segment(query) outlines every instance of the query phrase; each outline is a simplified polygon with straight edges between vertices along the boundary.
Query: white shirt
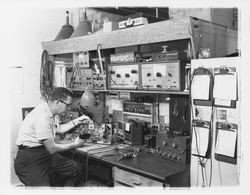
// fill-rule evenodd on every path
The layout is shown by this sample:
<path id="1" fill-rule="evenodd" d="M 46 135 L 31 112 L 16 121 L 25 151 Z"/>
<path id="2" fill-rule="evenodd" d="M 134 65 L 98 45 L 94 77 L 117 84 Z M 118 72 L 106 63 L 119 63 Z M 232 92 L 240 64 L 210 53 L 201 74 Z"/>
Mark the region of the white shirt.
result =
<path id="1" fill-rule="evenodd" d="M 53 116 L 47 102 L 44 102 L 38 106 L 31 111 L 25 118 L 23 122 L 20 127 L 18 137 L 16 143 L 16 145 L 22 145 L 32 147 L 40 146 L 41 145 L 41 140 L 49 139 L 50 138 L 54 138 L 57 128 L 59 128 L 59 119 L 57 115 L 53 117 Z"/>

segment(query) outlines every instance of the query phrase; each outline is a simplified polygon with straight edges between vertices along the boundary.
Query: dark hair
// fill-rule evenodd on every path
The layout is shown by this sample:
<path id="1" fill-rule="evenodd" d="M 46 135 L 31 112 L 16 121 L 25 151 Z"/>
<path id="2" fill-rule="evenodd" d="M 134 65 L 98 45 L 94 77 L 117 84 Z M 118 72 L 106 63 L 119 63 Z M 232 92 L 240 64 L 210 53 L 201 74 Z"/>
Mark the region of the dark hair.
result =
<path id="1" fill-rule="evenodd" d="M 73 97 L 73 92 L 70 90 L 66 88 L 62 87 L 56 87 L 58 88 L 54 88 L 49 97 L 49 100 L 53 101 L 56 100 L 66 100 L 67 98 L 67 96 Z"/>

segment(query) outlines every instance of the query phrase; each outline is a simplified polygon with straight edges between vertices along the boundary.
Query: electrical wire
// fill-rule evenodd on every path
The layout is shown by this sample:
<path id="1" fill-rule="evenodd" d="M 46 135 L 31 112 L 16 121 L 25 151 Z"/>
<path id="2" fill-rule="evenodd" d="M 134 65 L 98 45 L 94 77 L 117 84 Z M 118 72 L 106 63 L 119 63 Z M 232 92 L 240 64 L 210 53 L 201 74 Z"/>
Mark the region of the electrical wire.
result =
<path id="1" fill-rule="evenodd" d="M 41 60 L 40 77 L 40 89 L 41 95 L 43 99 L 48 100 L 50 94 L 53 88 L 53 80 L 54 66 L 53 62 L 49 60 L 49 56 L 47 51 L 45 49 L 42 53 Z"/>
<path id="2" fill-rule="evenodd" d="M 221 174 L 221 170 L 220 163 L 218 160 L 218 165 L 219 173 L 220 185 L 223 186 Z"/>
<path id="3" fill-rule="evenodd" d="M 201 67 L 198 67 L 198 68 L 194 70 L 191 76 L 190 83 L 190 88 L 191 96 L 190 101 L 191 99 L 191 106 L 192 104 L 192 83 L 196 74 L 200 71 L 204 71 L 204 73 L 209 75 L 210 77 L 211 84 L 210 87 L 210 101 L 212 101 L 211 111 L 210 120 L 210 128 L 209 133 L 210 147 L 212 147 L 213 141 L 213 121 L 214 115 L 213 98 L 213 94 L 214 78 L 212 73 L 209 69 Z M 197 134 L 195 126 L 193 126 L 194 131 L 195 135 L 196 143 L 196 149 L 198 154 L 199 160 L 199 164 L 201 167 L 202 177 L 203 185 L 204 187 L 205 182 L 204 173 L 206 174 L 206 164 L 208 160 L 205 162 L 203 162 L 204 158 L 202 160 L 199 153 L 198 145 Z M 210 157 L 210 170 L 209 187 L 211 186 L 212 176 L 212 160 Z M 193 108 L 192 106 L 191 110 L 193 118 L 195 118 Z M 204 170 L 205 172 L 203 172 L 203 168 Z"/>

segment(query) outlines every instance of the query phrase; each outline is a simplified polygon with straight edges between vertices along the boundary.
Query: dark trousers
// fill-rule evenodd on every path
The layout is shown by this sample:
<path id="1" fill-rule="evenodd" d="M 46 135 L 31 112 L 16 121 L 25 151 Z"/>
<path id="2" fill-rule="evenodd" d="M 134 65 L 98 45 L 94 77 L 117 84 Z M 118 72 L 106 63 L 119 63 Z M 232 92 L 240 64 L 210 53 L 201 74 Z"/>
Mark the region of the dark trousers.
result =
<path id="1" fill-rule="evenodd" d="M 65 157 L 58 153 L 50 155 L 48 151 L 43 147 L 37 148 L 31 148 L 19 149 L 15 158 L 14 165 L 15 171 L 21 182 L 26 186 L 63 186 L 67 179 L 71 179 L 74 186 L 79 186 L 83 181 L 83 175 L 84 177 L 83 169 L 80 165 L 73 160 Z M 57 177 L 52 177 L 58 181 L 51 181 L 51 176 L 50 178 L 51 173 Z"/>

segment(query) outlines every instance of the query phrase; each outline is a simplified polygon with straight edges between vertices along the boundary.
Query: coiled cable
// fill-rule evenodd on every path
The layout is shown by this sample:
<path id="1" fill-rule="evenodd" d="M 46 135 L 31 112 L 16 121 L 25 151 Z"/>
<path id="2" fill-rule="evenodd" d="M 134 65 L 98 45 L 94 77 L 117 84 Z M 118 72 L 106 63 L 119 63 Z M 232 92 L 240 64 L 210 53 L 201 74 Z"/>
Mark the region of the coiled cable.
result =
<path id="1" fill-rule="evenodd" d="M 48 52 L 45 50 L 44 50 L 41 57 L 41 61 L 40 76 L 40 89 L 41 95 L 43 99 L 48 100 L 48 99 L 53 88 L 53 78 L 54 66 L 53 62 L 49 60 Z"/>

